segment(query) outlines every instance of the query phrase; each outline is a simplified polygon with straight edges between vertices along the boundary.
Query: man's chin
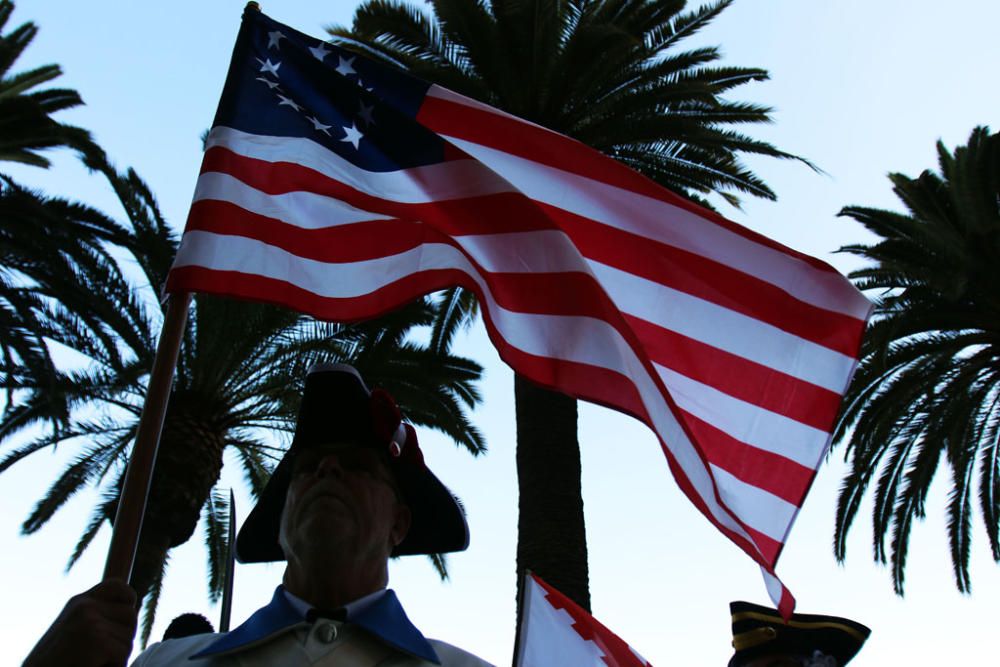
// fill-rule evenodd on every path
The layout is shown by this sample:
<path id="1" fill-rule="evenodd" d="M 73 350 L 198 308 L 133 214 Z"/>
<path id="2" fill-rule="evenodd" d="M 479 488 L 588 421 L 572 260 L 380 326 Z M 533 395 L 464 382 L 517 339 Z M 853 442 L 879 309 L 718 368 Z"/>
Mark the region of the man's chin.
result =
<path id="1" fill-rule="evenodd" d="M 333 497 L 321 497 L 312 502 L 300 512 L 298 519 L 300 531 L 307 535 L 341 534 L 352 530 L 356 520 L 354 512 L 342 501 Z"/>
<path id="2" fill-rule="evenodd" d="M 306 499 L 305 503 L 301 507 L 304 512 L 318 504 L 329 505 L 346 506 L 347 503 L 343 497 L 334 493 L 320 493 Z"/>
<path id="3" fill-rule="evenodd" d="M 335 525 L 331 523 L 315 523 L 308 526 L 306 530 L 299 534 L 297 539 L 291 540 L 292 552 L 296 554 L 296 559 L 303 562 L 322 563 L 327 563 L 346 553 L 351 553 L 357 550 L 357 537 L 345 531 L 342 524 Z"/>

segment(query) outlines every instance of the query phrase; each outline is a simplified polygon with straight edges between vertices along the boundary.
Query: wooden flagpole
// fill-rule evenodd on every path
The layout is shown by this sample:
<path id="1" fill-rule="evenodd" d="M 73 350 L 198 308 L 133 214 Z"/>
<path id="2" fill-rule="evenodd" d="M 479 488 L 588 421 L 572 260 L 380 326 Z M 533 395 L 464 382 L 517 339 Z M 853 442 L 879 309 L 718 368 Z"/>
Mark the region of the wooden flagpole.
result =
<path id="1" fill-rule="evenodd" d="M 168 295 L 168 304 L 147 389 L 146 398 L 126 474 L 104 570 L 103 579 L 130 580 L 154 465 L 181 343 L 192 297 L 190 293 Z"/>
<path id="2" fill-rule="evenodd" d="M 521 661 L 521 652 L 523 648 L 523 635 L 526 630 L 526 625 L 527 607 L 529 598 L 528 593 L 528 587 L 531 581 L 532 570 L 527 567 L 519 577 L 520 589 L 517 603 L 516 624 L 516 629 L 513 655 L 512 660 L 512 667 L 520 667 Z"/>

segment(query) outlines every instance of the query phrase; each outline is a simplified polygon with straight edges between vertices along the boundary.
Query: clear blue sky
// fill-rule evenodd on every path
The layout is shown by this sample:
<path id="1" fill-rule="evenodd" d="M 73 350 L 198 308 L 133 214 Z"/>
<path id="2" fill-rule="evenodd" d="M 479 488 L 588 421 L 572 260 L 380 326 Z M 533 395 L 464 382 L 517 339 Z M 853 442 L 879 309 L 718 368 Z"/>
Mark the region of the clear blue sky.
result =
<path id="1" fill-rule="evenodd" d="M 751 133 L 816 162 L 827 174 L 819 176 L 801 165 L 759 159 L 752 164 L 779 195 L 779 202 L 747 202 L 744 211 L 724 211 L 739 223 L 849 270 L 849 258 L 831 254 L 838 246 L 866 239 L 860 227 L 835 215 L 849 203 L 897 208 L 885 175 L 892 170 L 914 175 L 935 163 L 934 142 L 962 143 L 977 123 L 999 127 L 1000 92 L 995 84 L 1000 6 L 971 0 L 954 0 L 947 4 L 895 0 L 822 2 L 739 0 L 698 41 L 723 46 L 727 63 L 768 68 L 773 80 L 738 91 L 736 97 L 772 104 L 776 123 Z M 585 406 L 580 415 L 594 613 L 656 665 L 724 665 L 729 656 L 728 600 L 768 601 L 756 566 L 711 527 L 676 489 L 655 439 L 643 425 L 604 409 Z M 57 61 L 67 72 L 59 83 L 80 90 L 88 106 L 64 117 L 91 130 L 119 165 L 135 167 L 150 184 L 168 218 L 178 229 L 183 223 L 200 162 L 200 134 L 211 122 L 243 4 L 236 0 L 127 3 L 98 0 L 84 2 L 21 2 L 13 21 L 35 20 L 43 30 L 18 68 Z M 894 596 L 888 572 L 871 563 L 867 504 L 850 540 L 846 566 L 836 565 L 831 552 L 833 509 L 843 465 L 837 452 L 820 473 L 777 568 L 799 601 L 799 611 L 848 615 L 874 628 L 872 638 L 853 665 L 979 663 L 993 658 L 992 623 L 1000 593 L 1000 569 L 991 561 L 984 533 L 977 527 L 972 547 L 973 594 L 961 597 L 954 589 L 943 519 L 949 473 L 942 468 L 928 504 L 928 519 L 913 530 L 906 599 Z M 441 584 L 428 563 L 420 558 L 393 563 L 390 582 L 425 633 L 461 645 L 500 665 L 509 663 L 513 634 L 516 521 L 512 378 L 478 328 L 460 343 L 459 351 L 486 362 L 485 405 L 474 415 L 492 450 L 478 461 L 431 435 L 422 442 L 430 463 L 467 503 L 474 538 L 469 552 L 451 557 L 452 581 Z M 70 596 L 99 580 L 108 536 L 103 534 L 69 576 L 63 567 L 91 509 L 92 496 L 75 497 L 39 535 L 21 539 L 17 528 L 71 449 L 40 453 L 0 477 L 0 540 L 6 604 L 0 613 L 5 636 L 0 663 L 17 664 Z M 197 537 L 175 552 L 154 638 L 178 612 L 199 611 L 218 617 L 205 601 L 203 550 Z M 25 181 L 118 213 L 110 192 L 67 157 L 48 172 L 17 171 Z M 349 21 L 353 2 L 319 3 L 287 0 L 263 5 L 273 18 L 318 36 L 329 23 Z M 238 622 L 268 598 L 282 571 L 277 565 L 238 568 L 234 620 Z M 248 511 L 247 497 L 238 495 L 241 517 Z"/>

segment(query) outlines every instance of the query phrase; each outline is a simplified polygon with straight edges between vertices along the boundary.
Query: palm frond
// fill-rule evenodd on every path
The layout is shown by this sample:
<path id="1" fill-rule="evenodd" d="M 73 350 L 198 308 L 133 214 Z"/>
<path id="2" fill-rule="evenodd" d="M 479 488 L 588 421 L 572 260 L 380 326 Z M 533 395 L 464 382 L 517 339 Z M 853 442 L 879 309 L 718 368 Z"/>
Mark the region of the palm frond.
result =
<path id="1" fill-rule="evenodd" d="M 870 480 L 877 478 L 873 519 L 876 561 L 886 562 L 885 538 L 891 530 L 891 571 L 895 592 L 903 595 L 909 539 L 914 521 L 924 517 L 929 487 L 943 455 L 952 472 L 952 490 L 947 504 L 948 538 L 956 586 L 961 592 L 969 592 L 972 513 L 971 493 L 977 468 L 980 508 L 994 558 L 1000 560 L 998 533 L 997 465 L 998 407 L 998 319 L 1000 308 L 993 287 L 1000 248 L 986 240 L 1000 228 L 998 165 L 1000 161 L 1000 139 L 986 128 L 975 128 L 967 144 L 950 152 L 938 142 L 939 174 L 927 170 L 915 179 L 899 174 L 890 174 L 893 189 L 905 208 L 903 213 L 861 206 L 845 207 L 840 214 L 858 221 L 879 238 L 875 243 L 848 245 L 840 249 L 869 261 L 850 275 L 858 287 L 875 291 L 875 310 L 863 344 L 860 364 L 848 392 L 835 432 L 835 443 L 847 442 L 851 466 L 840 492 L 833 550 L 840 560 L 845 556 L 847 532 Z"/>
<path id="2" fill-rule="evenodd" d="M 229 499 L 216 488 L 212 493 L 204 508 L 205 526 L 205 545 L 207 554 L 208 586 L 208 596 L 211 603 L 217 603 L 223 592 L 225 573 L 227 568 L 229 549 Z"/>
<path id="3" fill-rule="evenodd" d="M 73 567 L 89 546 L 99 531 L 106 523 L 110 525 L 114 518 L 119 503 L 120 491 L 124 481 L 123 477 L 124 468 L 113 486 L 102 494 L 102 502 L 96 506 L 92 512 L 90 521 L 77 543 L 69 560 L 66 567 L 67 572 Z"/>
<path id="4" fill-rule="evenodd" d="M 153 579 L 153 583 L 143 602 L 143 612 L 140 633 L 140 646 L 144 649 L 148 645 L 155 619 L 159 601 L 162 593 L 165 576 L 169 561 L 169 554 L 167 554 L 162 561 L 157 573 Z"/>

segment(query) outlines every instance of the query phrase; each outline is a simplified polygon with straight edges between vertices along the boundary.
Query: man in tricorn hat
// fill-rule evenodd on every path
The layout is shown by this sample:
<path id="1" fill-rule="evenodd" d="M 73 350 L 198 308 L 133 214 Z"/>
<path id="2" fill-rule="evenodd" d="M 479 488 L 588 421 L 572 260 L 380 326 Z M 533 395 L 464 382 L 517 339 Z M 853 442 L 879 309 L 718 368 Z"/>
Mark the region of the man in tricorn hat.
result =
<path id="1" fill-rule="evenodd" d="M 870 634 L 870 629 L 850 619 L 832 616 L 804 614 L 794 614 L 786 623 L 775 609 L 741 601 L 730 603 L 734 653 L 728 667 L 843 667 L 855 656 Z"/>
<path id="2" fill-rule="evenodd" d="M 464 514 L 454 497 L 425 465 L 412 426 L 403 423 L 392 397 L 383 390 L 370 391 L 354 368 L 339 363 L 316 366 L 308 373 L 295 436 L 237 537 L 236 556 L 243 563 L 287 560 L 284 578 L 270 602 L 229 633 L 199 635 L 155 644 L 138 657 L 133 666 L 189 665 L 193 667 L 219 667 L 223 665 L 328 665 L 332 667 L 414 667 L 439 664 L 448 667 L 477 667 L 489 664 L 447 643 L 426 639 L 407 618 L 394 592 L 386 588 L 389 556 L 460 551 L 468 546 L 469 536 Z M 24 665 L 73 664 L 31 659 L 34 655 L 57 656 L 51 645 L 60 638 L 60 617 Z"/>

